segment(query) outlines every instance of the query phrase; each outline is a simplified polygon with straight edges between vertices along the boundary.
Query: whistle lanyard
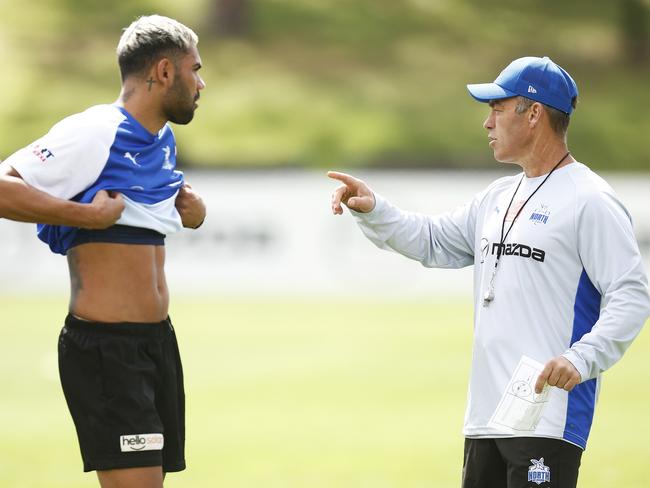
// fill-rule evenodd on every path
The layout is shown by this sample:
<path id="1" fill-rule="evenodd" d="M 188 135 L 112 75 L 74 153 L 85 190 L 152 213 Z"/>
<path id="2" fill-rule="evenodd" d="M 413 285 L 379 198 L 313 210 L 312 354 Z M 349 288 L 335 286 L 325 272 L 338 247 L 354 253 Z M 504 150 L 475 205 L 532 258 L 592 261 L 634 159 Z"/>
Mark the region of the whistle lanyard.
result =
<path id="1" fill-rule="evenodd" d="M 523 180 L 525 177 L 525 173 L 520 179 L 504 214 L 502 222 L 500 238 L 493 271 L 490 280 L 488 288 L 483 297 L 483 306 L 486 307 L 493 301 L 495 296 L 494 287 L 495 278 L 497 273 L 499 262 L 504 250 L 504 243 L 507 237 L 526 204 L 530 201 L 537 191 L 541 188 L 551 175 L 565 159 L 569 156 L 570 152 L 567 152 L 556 164 L 547 175 L 544 179 L 537 187 L 527 198 L 517 211 L 507 231 L 505 231 L 505 227 L 507 216 Z"/>

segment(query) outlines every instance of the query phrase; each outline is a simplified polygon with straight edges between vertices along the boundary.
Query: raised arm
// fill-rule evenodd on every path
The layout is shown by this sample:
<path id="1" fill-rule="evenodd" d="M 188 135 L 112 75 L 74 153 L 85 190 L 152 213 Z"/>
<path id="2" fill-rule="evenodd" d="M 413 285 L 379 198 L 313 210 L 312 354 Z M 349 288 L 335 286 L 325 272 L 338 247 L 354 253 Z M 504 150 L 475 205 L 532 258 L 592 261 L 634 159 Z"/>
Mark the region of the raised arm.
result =
<path id="1" fill-rule="evenodd" d="M 428 267 L 458 268 L 474 264 L 474 238 L 476 214 L 479 199 L 475 199 L 470 203 L 451 212 L 435 216 L 431 216 L 403 211 L 392 205 L 379 195 L 373 193 L 371 189 L 361 180 L 345 173 L 329 172 L 328 176 L 343 183 L 333 192 L 331 206 L 334 214 L 342 214 L 341 203 L 345 204 L 352 212 L 365 236 L 380 248 L 395 251 Z"/>

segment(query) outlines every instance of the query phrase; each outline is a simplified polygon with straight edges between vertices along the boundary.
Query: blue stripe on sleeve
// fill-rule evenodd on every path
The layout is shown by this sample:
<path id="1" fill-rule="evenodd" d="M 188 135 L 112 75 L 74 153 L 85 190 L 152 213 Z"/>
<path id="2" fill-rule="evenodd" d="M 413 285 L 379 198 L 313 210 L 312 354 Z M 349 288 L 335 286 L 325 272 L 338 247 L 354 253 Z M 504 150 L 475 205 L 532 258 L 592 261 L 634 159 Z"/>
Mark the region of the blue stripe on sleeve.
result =
<path id="1" fill-rule="evenodd" d="M 568 395 L 567 415 L 563 438 L 584 448 L 590 431 L 595 407 L 597 379 L 591 379 L 576 386 Z M 571 345 L 580 340 L 583 336 L 591 331 L 600 314 L 601 296 L 583 269 L 580 277 L 575 300 L 574 311 L 573 331 L 571 341 Z"/>

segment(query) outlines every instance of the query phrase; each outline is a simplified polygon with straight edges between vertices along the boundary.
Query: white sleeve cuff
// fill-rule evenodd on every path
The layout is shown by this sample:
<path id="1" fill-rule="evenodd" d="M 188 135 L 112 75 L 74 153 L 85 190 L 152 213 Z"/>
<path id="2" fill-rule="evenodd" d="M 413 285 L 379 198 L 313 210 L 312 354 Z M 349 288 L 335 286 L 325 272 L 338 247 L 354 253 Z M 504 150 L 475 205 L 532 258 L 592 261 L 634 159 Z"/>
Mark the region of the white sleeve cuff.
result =
<path id="1" fill-rule="evenodd" d="M 381 218 L 389 207 L 387 200 L 380 195 L 374 192 L 375 204 L 373 209 L 369 212 L 359 212 L 349 208 L 351 214 L 357 219 L 357 221 L 369 223 L 374 223 L 381 220 Z"/>

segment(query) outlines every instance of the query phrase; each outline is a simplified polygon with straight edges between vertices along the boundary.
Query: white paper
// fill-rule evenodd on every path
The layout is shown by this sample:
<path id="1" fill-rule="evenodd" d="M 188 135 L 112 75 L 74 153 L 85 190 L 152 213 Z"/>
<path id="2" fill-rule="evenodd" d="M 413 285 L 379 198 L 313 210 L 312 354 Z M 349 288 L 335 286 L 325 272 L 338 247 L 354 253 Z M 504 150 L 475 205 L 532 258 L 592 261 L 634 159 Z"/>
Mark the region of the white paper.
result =
<path id="1" fill-rule="evenodd" d="M 522 356 L 516 368 L 488 425 L 505 433 L 514 434 L 530 433 L 534 432 L 542 416 L 543 410 L 548 400 L 550 389 L 546 383 L 541 394 L 535 394 L 535 384 L 539 375 L 543 371 L 544 365 L 526 356 Z"/>

